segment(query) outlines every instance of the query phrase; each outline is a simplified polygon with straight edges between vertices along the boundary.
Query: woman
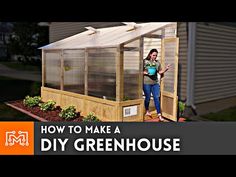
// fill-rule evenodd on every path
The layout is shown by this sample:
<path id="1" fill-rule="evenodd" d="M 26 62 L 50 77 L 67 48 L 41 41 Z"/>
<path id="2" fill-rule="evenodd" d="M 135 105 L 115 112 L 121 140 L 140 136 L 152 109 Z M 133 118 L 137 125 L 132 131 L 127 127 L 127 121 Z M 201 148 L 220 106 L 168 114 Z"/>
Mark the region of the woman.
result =
<path id="1" fill-rule="evenodd" d="M 158 76 L 162 75 L 163 74 L 167 71 L 168 71 L 170 67 L 169 63 L 164 70 L 161 67 L 160 61 L 156 60 L 158 53 L 157 49 L 152 49 L 144 60 L 143 68 L 144 80 L 143 89 L 145 96 L 145 102 L 146 116 L 151 116 L 151 114 L 149 111 L 149 105 L 151 96 L 151 92 L 152 93 L 154 100 L 155 106 L 157 113 L 158 117 L 162 122 L 164 119 L 162 117 L 160 106 L 160 98 L 159 100 L 160 94 L 160 80 Z"/>

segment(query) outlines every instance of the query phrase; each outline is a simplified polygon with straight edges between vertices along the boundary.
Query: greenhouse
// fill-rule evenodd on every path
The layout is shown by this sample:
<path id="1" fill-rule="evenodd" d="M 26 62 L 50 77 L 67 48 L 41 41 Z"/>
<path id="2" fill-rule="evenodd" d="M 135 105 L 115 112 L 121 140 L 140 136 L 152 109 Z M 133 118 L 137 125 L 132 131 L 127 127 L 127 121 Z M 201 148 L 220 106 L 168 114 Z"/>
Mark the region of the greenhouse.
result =
<path id="1" fill-rule="evenodd" d="M 93 111 L 101 121 L 110 122 L 129 122 L 131 121 L 140 122 L 144 121 L 144 103 L 142 87 L 143 87 L 143 60 L 152 48 L 157 48 L 159 52 L 158 58 L 162 63 L 163 67 L 167 63 L 172 65 L 172 70 L 165 75 L 161 85 L 161 104 L 163 112 L 163 116 L 172 120 L 176 120 L 177 108 L 177 84 L 178 62 L 178 39 L 176 36 L 176 28 L 177 23 L 169 22 L 157 22 L 153 23 L 143 23 L 139 24 L 133 23 L 125 23 L 121 26 L 96 29 L 92 27 L 86 27 L 86 31 L 42 47 L 42 81 L 41 96 L 44 101 L 51 99 L 62 107 L 74 105 L 79 112 L 84 116 Z"/>

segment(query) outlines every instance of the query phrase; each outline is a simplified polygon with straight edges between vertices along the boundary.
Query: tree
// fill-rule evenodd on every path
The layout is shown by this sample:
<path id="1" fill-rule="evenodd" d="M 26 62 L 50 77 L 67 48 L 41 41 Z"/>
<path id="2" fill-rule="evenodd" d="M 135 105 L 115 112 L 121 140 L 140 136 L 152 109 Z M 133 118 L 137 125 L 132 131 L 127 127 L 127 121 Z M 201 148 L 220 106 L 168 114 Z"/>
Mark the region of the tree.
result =
<path id="1" fill-rule="evenodd" d="M 13 25 L 13 31 L 11 35 L 10 36 L 9 41 L 8 48 L 12 55 L 17 55 L 22 56 L 20 60 L 21 61 L 27 63 L 33 63 L 37 62 L 32 58 L 34 57 L 42 55 L 41 54 L 38 48 L 48 43 L 48 27 L 38 25 L 38 22 L 14 22 Z"/>

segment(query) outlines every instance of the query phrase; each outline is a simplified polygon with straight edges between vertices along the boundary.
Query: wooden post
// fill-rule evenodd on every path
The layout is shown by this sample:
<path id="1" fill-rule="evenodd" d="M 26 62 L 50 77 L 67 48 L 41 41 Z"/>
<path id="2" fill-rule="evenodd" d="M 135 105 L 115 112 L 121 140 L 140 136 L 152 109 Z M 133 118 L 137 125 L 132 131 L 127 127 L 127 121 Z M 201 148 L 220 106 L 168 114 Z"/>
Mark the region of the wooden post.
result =
<path id="1" fill-rule="evenodd" d="M 60 79 L 60 90 L 64 90 L 64 50 L 61 50 L 60 55 L 61 66 Z"/>
<path id="2" fill-rule="evenodd" d="M 144 39 L 142 36 L 140 39 L 139 55 L 140 59 L 139 60 L 140 64 L 139 62 L 139 71 L 138 86 L 138 95 L 139 99 L 142 99 L 143 97 L 143 50 L 144 46 L 143 48 L 144 43 Z"/>
<path id="3" fill-rule="evenodd" d="M 124 54 L 123 50 L 124 46 L 122 45 L 117 48 L 116 61 L 116 101 L 123 101 L 124 95 Z"/>
<path id="4" fill-rule="evenodd" d="M 42 50 L 42 87 L 46 86 L 45 85 L 46 76 L 45 78 L 46 75 L 45 72 L 46 71 L 45 64 L 45 52 L 46 51 Z"/>
<path id="5" fill-rule="evenodd" d="M 84 94 L 87 95 L 88 95 L 88 49 L 85 49 L 85 64 L 84 79 Z"/>

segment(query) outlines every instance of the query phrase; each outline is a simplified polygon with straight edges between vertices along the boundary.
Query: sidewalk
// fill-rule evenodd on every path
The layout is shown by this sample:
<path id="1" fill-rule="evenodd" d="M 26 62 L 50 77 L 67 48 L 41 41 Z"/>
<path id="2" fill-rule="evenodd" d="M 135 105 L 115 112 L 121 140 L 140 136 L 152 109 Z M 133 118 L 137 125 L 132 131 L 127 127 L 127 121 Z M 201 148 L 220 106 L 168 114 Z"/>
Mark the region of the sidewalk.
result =
<path id="1" fill-rule="evenodd" d="M 23 80 L 38 81 L 40 82 L 41 80 L 41 73 L 38 71 L 23 71 L 17 70 L 10 68 L 9 68 L 4 65 L 0 64 L 0 76 L 3 76 L 11 78 L 19 79 Z"/>

